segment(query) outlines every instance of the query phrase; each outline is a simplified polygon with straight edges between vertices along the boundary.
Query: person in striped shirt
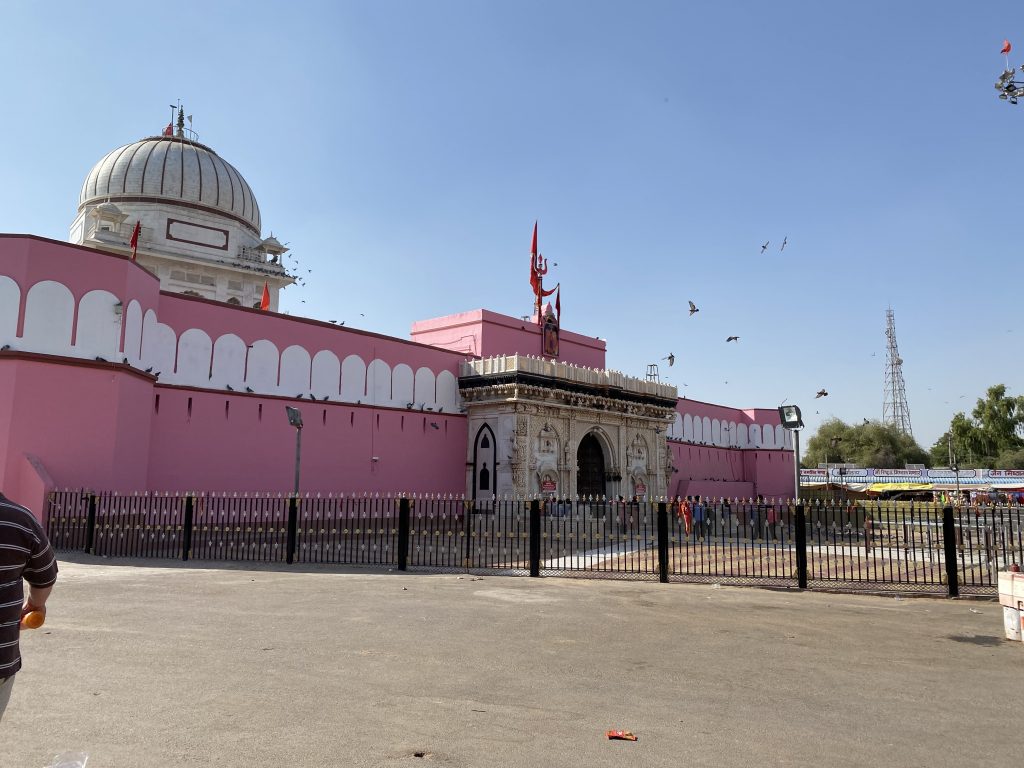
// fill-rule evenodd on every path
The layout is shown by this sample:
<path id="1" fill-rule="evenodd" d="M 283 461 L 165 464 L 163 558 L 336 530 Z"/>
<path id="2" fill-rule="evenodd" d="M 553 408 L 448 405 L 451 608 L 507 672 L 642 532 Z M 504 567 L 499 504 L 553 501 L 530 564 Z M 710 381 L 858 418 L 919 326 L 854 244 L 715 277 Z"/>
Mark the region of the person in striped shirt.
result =
<path id="1" fill-rule="evenodd" d="M 55 556 L 43 528 L 30 511 L 0 495 L 0 720 L 9 701 L 15 675 L 21 667 L 19 640 L 22 618 L 31 611 L 39 611 L 45 615 L 45 605 L 56 580 L 58 570 Z M 29 583 L 29 595 L 25 600 L 23 582 Z"/>

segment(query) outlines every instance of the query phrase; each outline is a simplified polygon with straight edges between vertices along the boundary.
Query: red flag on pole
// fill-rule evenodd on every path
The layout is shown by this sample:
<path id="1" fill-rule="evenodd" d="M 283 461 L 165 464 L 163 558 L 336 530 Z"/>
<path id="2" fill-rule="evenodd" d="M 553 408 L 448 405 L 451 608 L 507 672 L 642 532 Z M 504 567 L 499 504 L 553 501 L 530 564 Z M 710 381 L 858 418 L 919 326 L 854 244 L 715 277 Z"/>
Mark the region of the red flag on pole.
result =
<path id="1" fill-rule="evenodd" d="M 138 242 L 141 229 L 140 221 L 137 221 L 130 240 L 130 245 L 132 250 L 131 259 L 135 262 L 137 252 Z"/>
<path id="2" fill-rule="evenodd" d="M 537 267 L 537 222 L 535 221 L 531 248 L 530 267 L 530 283 L 534 293 L 537 294 L 539 278 Z"/>
<path id="3" fill-rule="evenodd" d="M 268 311 L 270 307 L 270 295 L 268 281 L 265 281 L 260 305 L 260 309 L 264 311 Z"/>
<path id="4" fill-rule="evenodd" d="M 170 122 L 163 131 L 162 136 L 173 136 L 173 126 Z"/>
<path id="5" fill-rule="evenodd" d="M 1000 53 L 1004 54 L 1008 54 L 1012 49 L 1012 45 L 1009 41 L 1004 39 L 1003 46 Z"/>

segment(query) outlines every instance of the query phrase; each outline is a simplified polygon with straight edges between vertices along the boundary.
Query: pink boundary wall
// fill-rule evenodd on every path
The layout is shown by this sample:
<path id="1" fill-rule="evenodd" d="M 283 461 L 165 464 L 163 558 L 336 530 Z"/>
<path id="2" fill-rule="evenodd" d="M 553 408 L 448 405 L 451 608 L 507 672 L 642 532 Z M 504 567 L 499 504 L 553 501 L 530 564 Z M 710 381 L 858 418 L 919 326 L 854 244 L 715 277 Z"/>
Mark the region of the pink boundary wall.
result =
<path id="1" fill-rule="evenodd" d="M 411 410 L 398 403 L 315 402 L 290 396 L 171 384 L 144 373 L 145 365 L 125 349 L 124 329 L 116 360 L 132 356 L 134 365 L 100 361 L 74 342 L 82 299 L 91 291 L 105 291 L 122 303 L 122 320 L 133 301 L 181 340 L 183 333 L 200 329 L 212 340 L 231 334 L 246 344 L 265 339 L 281 351 L 298 346 L 310 351 L 330 351 L 340 360 L 357 355 L 364 360 L 458 377 L 460 361 L 477 355 L 536 354 L 540 341 L 536 326 L 483 309 L 415 323 L 410 341 L 310 320 L 162 292 L 156 278 L 125 257 L 34 236 L 0 234 L 0 281 L 9 277 L 20 291 L 16 330 L 4 338 L 13 348 L 0 356 L 0 490 L 41 515 L 47 492 L 55 487 L 80 487 L 101 490 L 288 492 L 293 486 L 295 431 L 287 424 L 283 406 L 292 405 L 303 411 L 301 487 L 304 492 L 370 492 L 463 493 L 467 439 L 466 417 L 459 413 Z M 669 443 L 678 471 L 669 487 L 675 494 L 789 496 L 792 484 L 792 452 L 728 448 L 673 441 Z M 26 296 L 40 281 L 53 281 L 69 288 L 75 305 L 66 354 L 40 354 L 20 343 L 26 322 Z M 561 360 L 603 369 L 606 348 L 602 340 L 562 331 Z M 778 424 L 775 411 L 746 411 L 680 399 L 678 412 L 736 422 Z M 176 369 L 182 364 L 182 346 L 178 346 Z M 462 349 L 469 341 L 475 353 Z"/>

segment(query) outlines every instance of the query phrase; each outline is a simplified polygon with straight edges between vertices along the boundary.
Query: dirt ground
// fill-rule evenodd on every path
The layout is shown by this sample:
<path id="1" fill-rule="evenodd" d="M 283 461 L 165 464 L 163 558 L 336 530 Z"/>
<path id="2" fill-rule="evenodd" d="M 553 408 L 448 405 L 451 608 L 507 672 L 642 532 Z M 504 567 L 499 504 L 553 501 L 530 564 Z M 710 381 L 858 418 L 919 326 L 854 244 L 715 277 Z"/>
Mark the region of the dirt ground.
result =
<path id="1" fill-rule="evenodd" d="M 22 636 L 24 664 L 0 729 L 0 767 L 42 768 L 59 752 L 78 749 L 90 754 L 89 768 L 423 766 L 765 766 L 1018 766 L 1020 761 L 1024 643 L 1003 641 L 1002 608 L 993 602 L 829 594 L 696 584 L 406 573 L 313 566 L 242 564 L 217 566 L 79 557 L 63 561 L 46 626 Z M 604 732 L 615 727 L 636 732 L 638 742 L 608 741 Z"/>

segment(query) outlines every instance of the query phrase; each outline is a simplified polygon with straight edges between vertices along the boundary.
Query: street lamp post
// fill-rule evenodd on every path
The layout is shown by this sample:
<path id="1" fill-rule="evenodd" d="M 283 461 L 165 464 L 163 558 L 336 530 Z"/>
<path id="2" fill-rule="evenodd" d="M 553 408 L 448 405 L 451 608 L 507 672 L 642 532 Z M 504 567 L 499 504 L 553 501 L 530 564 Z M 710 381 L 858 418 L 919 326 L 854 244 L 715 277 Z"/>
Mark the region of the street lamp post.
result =
<path id="1" fill-rule="evenodd" d="M 296 428 L 296 447 L 295 460 L 294 483 L 294 495 L 298 499 L 299 491 L 300 469 L 301 447 L 301 436 L 303 425 L 302 415 L 299 409 L 289 406 L 285 406 L 289 424 Z"/>
<path id="2" fill-rule="evenodd" d="M 804 426 L 799 408 L 795 405 L 783 405 L 778 408 L 779 417 L 783 428 L 793 433 L 794 447 L 794 500 L 798 505 L 800 492 L 800 463 L 799 432 Z"/>
<path id="3" fill-rule="evenodd" d="M 826 491 L 829 499 L 831 496 L 831 467 L 828 459 L 829 455 L 828 449 L 826 449 Z M 830 448 L 834 450 L 843 438 L 839 436 L 830 438 L 829 443 Z"/>
<path id="4" fill-rule="evenodd" d="M 952 445 L 952 437 L 950 433 L 948 436 L 948 445 L 950 461 L 950 468 L 954 471 L 956 492 L 956 505 L 959 509 L 961 497 L 961 493 L 959 479 L 959 470 L 957 458 Z"/>

